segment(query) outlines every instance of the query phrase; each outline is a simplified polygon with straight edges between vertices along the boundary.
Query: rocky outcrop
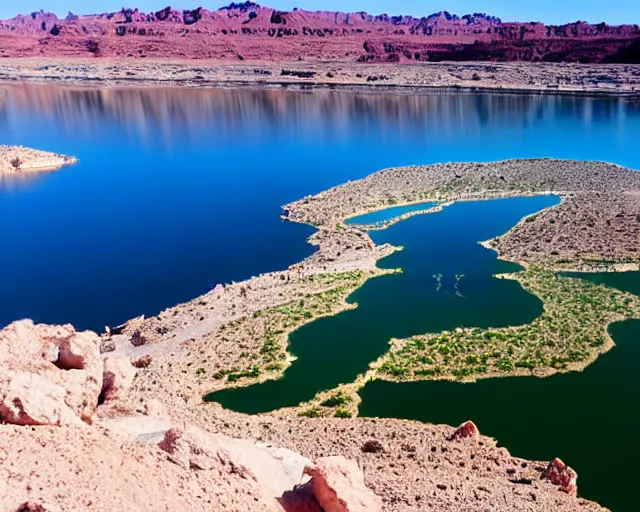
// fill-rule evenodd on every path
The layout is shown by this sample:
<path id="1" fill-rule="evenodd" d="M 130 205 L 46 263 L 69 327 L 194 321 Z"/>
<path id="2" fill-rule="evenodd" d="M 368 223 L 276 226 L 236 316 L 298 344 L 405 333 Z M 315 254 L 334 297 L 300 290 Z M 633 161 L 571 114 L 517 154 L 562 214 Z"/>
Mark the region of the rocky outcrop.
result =
<path id="1" fill-rule="evenodd" d="M 458 441 L 464 439 L 471 438 L 475 438 L 479 437 L 479 431 L 476 425 L 471 421 L 467 421 L 458 427 L 454 433 L 450 436 L 449 440 L 454 441 Z"/>
<path id="2" fill-rule="evenodd" d="M 362 470 L 358 467 L 357 463 L 340 456 L 319 458 L 313 466 L 309 466 L 304 470 L 305 474 L 310 476 L 312 480 L 308 483 L 311 492 L 322 509 L 326 512 L 380 512 L 382 508 L 381 501 L 371 490 L 366 487 Z"/>
<path id="3" fill-rule="evenodd" d="M 302 476 L 302 469 L 298 475 L 292 475 L 286 471 L 281 459 L 274 457 L 267 451 L 248 440 L 235 439 L 219 435 L 213 435 L 196 428 L 181 429 L 173 428 L 166 432 L 164 439 L 159 443 L 159 447 L 168 453 L 169 460 L 186 469 L 205 471 L 214 471 L 238 476 L 260 489 L 264 494 L 265 499 L 279 497 L 299 482 Z"/>
<path id="4" fill-rule="evenodd" d="M 382 510 L 381 500 L 365 485 L 363 473 L 357 463 L 340 456 L 318 458 L 315 464 L 306 466 L 303 473 L 312 478 L 307 483 L 297 486 L 291 491 L 286 492 L 279 501 L 287 512 L 378 512 Z"/>
<path id="5" fill-rule="evenodd" d="M 559 458 L 554 458 L 549 464 L 542 476 L 553 484 L 558 486 L 561 491 L 574 496 L 577 494 L 577 474 L 573 469 L 569 467 Z"/>
<path id="6" fill-rule="evenodd" d="M 151 370 L 147 367 L 134 368 L 127 357 L 111 353 L 100 355 L 100 341 L 94 332 L 77 333 L 71 326 L 46 326 L 25 319 L 0 331 L 0 512 L 52 512 L 90 510 L 124 510 L 131 512 L 154 510 L 273 512 L 403 512 L 428 508 L 439 511 L 470 510 L 568 510 L 600 511 L 599 506 L 576 498 L 576 473 L 556 458 L 547 468 L 512 457 L 505 448 L 496 448 L 495 441 L 481 436 L 471 421 L 457 429 L 395 420 L 281 418 L 242 416 L 209 404 L 189 404 L 173 393 L 158 394 L 139 374 Z M 477 437 L 477 442 L 450 443 Z M 180 418 L 180 427 L 167 411 Z M 140 382 L 146 391 L 140 395 Z"/>
<path id="7" fill-rule="evenodd" d="M 109 355 L 104 358 L 103 375 L 103 383 L 101 396 L 104 402 L 113 401 L 123 397 L 126 392 L 128 391 L 132 384 L 136 374 L 136 370 L 132 365 L 129 357 L 121 355 Z"/>
<path id="8" fill-rule="evenodd" d="M 93 332 L 78 333 L 72 326 L 58 326 L 36 325 L 29 319 L 12 324 L 0 332 L 0 421 L 20 425 L 77 425 L 83 422 L 90 422 L 102 388 L 103 378 L 103 365 L 99 350 L 99 337 Z"/>

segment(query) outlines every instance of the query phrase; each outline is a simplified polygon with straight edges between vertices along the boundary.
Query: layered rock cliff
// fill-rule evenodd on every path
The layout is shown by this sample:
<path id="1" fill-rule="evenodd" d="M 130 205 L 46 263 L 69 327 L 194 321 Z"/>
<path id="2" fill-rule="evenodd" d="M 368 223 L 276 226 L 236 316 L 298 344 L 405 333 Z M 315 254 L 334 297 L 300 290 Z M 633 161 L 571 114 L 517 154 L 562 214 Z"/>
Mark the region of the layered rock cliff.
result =
<path id="1" fill-rule="evenodd" d="M 640 30 L 637 25 L 612 26 L 602 23 L 595 25 L 580 21 L 560 26 L 545 25 L 538 22 L 504 22 L 498 18 L 481 13 L 468 14 L 461 17 L 443 11 L 426 17 L 371 15 L 366 13 L 312 12 L 296 9 L 290 12 L 280 11 L 249 2 L 231 4 L 214 12 L 200 7 L 190 10 L 179 10 L 168 7 L 152 13 L 142 13 L 138 9 L 124 8 L 120 12 L 81 16 L 69 13 L 64 19 L 42 11 L 16 17 L 0 23 L 0 57 L 58 56 L 135 57 L 164 57 L 194 59 L 269 60 L 325 59 L 370 62 L 475 61 L 479 60 L 573 62 L 640 62 Z"/>

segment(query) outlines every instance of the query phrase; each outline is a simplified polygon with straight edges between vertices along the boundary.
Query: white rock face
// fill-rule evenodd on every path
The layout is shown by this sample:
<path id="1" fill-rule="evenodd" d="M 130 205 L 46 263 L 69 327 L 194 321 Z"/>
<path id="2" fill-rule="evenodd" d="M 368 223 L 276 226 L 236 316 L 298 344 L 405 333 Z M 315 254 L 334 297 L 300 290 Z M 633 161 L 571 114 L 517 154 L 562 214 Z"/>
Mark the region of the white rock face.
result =
<path id="1" fill-rule="evenodd" d="M 93 332 L 78 333 L 71 325 L 61 326 L 35 325 L 30 319 L 12 323 L 0 332 L 0 421 L 18 425 L 76 425 L 91 421 L 102 388 L 103 378 L 103 364 L 99 349 L 99 337 Z"/>

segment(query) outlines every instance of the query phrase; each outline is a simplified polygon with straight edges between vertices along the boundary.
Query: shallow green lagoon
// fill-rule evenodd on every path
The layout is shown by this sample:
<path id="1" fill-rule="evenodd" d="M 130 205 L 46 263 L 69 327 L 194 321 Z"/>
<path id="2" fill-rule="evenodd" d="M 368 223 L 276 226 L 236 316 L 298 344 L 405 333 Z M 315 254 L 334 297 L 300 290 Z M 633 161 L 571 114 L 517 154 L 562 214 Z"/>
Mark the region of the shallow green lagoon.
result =
<path id="1" fill-rule="evenodd" d="M 533 377 L 483 380 L 473 384 L 446 382 L 419 382 L 398 384 L 380 381 L 372 382 L 361 391 L 362 403 L 360 410 L 361 416 L 396 417 L 456 425 L 470 419 L 476 422 L 483 434 L 494 437 L 514 455 L 530 459 L 547 460 L 559 456 L 579 473 L 578 485 L 581 496 L 593 499 L 617 512 L 638 510 L 635 480 L 637 462 L 640 458 L 638 392 L 640 388 L 640 321 L 630 320 L 610 325 L 610 332 L 617 345 L 583 372 L 562 374 L 543 379 Z M 640 273 L 598 274 L 585 276 L 590 280 L 640 295 Z"/>
<path id="2" fill-rule="evenodd" d="M 222 403 L 226 408 L 248 413 L 258 413 L 295 405 L 313 398 L 318 391 L 330 389 L 341 383 L 348 383 L 367 370 L 369 364 L 386 351 L 390 339 L 463 326 L 496 327 L 528 323 L 542 312 L 542 304 L 538 299 L 524 291 L 517 282 L 492 278 L 493 274 L 518 270 L 519 266 L 498 260 L 495 253 L 480 246 L 477 242 L 504 233 L 523 217 L 558 202 L 558 198 L 551 196 L 529 198 L 515 198 L 492 201 L 457 203 L 438 213 L 414 216 L 385 230 L 371 233 L 375 242 L 405 246 L 403 250 L 379 262 L 384 268 L 403 268 L 403 273 L 371 279 L 348 300 L 359 304 L 358 308 L 305 325 L 290 336 L 290 350 L 298 358 L 280 380 L 243 388 L 226 390 L 210 395 L 208 399 Z"/>

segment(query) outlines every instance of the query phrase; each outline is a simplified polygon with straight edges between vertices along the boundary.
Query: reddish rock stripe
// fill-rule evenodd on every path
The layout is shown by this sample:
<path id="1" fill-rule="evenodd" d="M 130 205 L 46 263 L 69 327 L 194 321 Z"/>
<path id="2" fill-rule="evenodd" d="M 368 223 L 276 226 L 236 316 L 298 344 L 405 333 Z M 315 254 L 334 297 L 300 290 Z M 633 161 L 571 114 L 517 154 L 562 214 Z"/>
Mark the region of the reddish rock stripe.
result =
<path id="1" fill-rule="evenodd" d="M 291 11 L 284 12 L 246 2 L 211 11 L 202 8 L 180 11 L 169 7 L 153 13 L 143 13 L 136 9 L 124 9 L 119 12 L 80 16 L 70 14 L 64 19 L 42 11 L 0 22 L 0 57 L 69 56 L 187 58 L 267 60 L 328 59 L 367 62 L 386 62 L 502 60 L 596 62 L 640 62 L 640 30 L 637 25 L 610 26 L 604 23 L 592 25 L 582 21 L 554 27 L 537 22 L 503 22 L 498 18 L 478 13 L 460 17 L 444 12 L 421 18 L 360 13 Z"/>

